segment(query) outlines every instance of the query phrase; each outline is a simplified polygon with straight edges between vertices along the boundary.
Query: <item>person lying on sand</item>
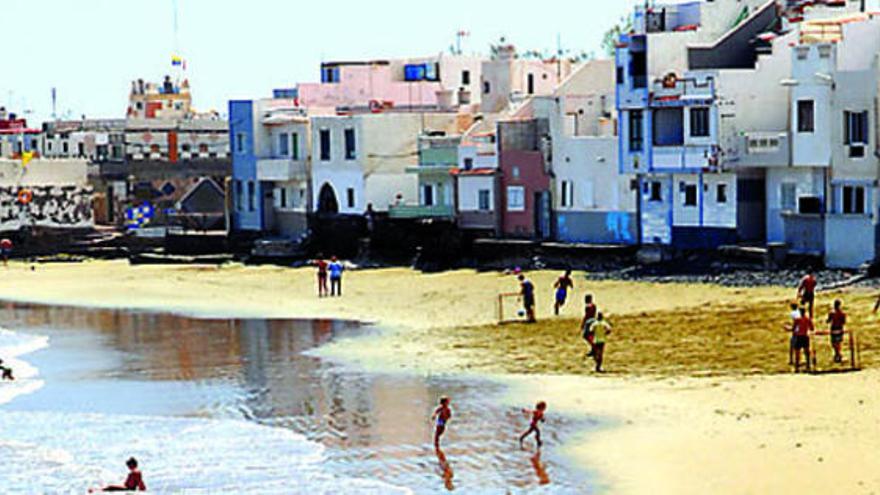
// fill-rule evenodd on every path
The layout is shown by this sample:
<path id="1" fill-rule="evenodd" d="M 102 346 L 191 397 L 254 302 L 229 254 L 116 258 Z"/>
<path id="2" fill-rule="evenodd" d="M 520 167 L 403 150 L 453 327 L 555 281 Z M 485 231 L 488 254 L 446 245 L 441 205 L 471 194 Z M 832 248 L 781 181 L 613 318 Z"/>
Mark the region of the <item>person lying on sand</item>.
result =
<path id="1" fill-rule="evenodd" d="M 440 449 L 440 440 L 443 434 L 445 433 L 447 425 L 452 416 L 452 411 L 450 407 L 450 398 L 446 397 L 440 397 L 439 405 L 435 410 L 431 419 L 435 424 L 434 445 L 436 449 Z"/>
<path id="2" fill-rule="evenodd" d="M 123 485 L 110 485 L 103 488 L 99 491 L 106 492 L 120 492 L 143 491 L 147 491 L 142 474 L 138 469 L 138 461 L 133 457 L 126 460 L 126 465 L 130 471 Z M 89 493 L 94 493 L 95 490 L 89 490 Z"/>
<path id="3" fill-rule="evenodd" d="M 3 361 L 4 360 L 0 359 L 0 380 L 5 381 L 13 381 L 15 380 L 12 369 L 8 367 L 3 366 Z"/>
<path id="4" fill-rule="evenodd" d="M 611 326 L 604 318 L 604 316 L 601 312 L 597 315 L 596 320 L 591 326 L 591 331 L 593 335 L 593 358 L 596 365 L 594 370 L 598 373 L 605 372 L 602 368 L 604 358 L 604 354 L 607 337 L 613 331 Z"/>
<path id="5" fill-rule="evenodd" d="M 531 415 L 531 422 L 529 428 L 520 436 L 519 441 L 520 447 L 522 450 L 524 440 L 533 433 L 535 434 L 536 442 L 538 449 L 542 447 L 541 433 L 539 427 L 539 423 L 545 422 L 545 418 L 544 416 L 547 406 L 546 402 L 542 401 L 538 402 L 534 410 L 523 409 L 524 414 Z"/>

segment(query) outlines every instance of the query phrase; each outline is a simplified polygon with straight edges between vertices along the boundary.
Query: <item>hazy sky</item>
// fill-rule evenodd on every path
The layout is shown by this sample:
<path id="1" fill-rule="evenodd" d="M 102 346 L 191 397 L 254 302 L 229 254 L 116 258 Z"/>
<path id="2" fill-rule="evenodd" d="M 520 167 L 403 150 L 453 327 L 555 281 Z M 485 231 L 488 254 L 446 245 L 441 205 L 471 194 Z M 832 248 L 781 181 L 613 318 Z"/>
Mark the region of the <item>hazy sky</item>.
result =
<path id="1" fill-rule="evenodd" d="M 464 29 L 472 33 L 464 46 L 466 52 L 485 52 L 489 43 L 504 35 L 521 49 L 556 50 L 557 33 L 566 49 L 598 52 L 602 33 L 639 0 L 544 0 L 535 4 L 508 0 L 443 0 L 432 2 L 413 0 L 179 0 L 179 45 L 193 89 L 195 104 L 199 110 L 216 109 L 224 113 L 228 99 L 270 96 L 271 89 L 319 79 L 320 61 L 426 55 L 445 51 L 454 43 L 456 30 Z M 0 0 L 6 56 L 0 79 L 0 103 L 15 111 L 30 110 L 33 124 L 51 115 L 51 87 L 58 88 L 58 114 L 73 117 L 124 117 L 131 80 L 138 78 L 157 81 L 171 70 L 171 56 L 174 49 L 173 0 Z"/>

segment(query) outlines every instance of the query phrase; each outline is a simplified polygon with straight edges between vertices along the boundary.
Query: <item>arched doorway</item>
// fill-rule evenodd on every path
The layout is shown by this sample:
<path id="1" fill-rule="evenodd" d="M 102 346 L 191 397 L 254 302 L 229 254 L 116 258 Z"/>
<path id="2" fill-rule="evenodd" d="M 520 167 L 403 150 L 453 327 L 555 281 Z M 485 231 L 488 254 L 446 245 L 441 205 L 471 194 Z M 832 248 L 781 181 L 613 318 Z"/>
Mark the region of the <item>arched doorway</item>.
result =
<path id="1" fill-rule="evenodd" d="M 319 193 L 318 209 L 318 213 L 333 214 L 337 214 L 339 211 L 339 207 L 336 195 L 334 189 L 329 183 L 325 183 L 322 187 Z"/>

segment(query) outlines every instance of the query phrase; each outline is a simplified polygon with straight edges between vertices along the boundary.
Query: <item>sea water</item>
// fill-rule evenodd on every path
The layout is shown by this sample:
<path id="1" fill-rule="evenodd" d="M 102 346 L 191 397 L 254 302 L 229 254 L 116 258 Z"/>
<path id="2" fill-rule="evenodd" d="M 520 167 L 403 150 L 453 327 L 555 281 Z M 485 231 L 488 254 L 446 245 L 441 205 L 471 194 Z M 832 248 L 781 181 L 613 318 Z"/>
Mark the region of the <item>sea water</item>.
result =
<path id="1" fill-rule="evenodd" d="M 5 494 L 81 493 L 105 483 L 120 483 L 125 477 L 124 459 L 135 455 L 146 469 L 148 487 L 152 493 L 258 494 L 325 493 L 410 493 L 406 490 L 376 481 L 339 476 L 324 469 L 325 448 L 292 431 L 236 420 L 95 414 L 61 411 L 16 411 L 0 406 L 0 489 Z M 18 398 L 36 392 L 44 385 L 38 369 L 27 361 L 28 355 L 51 345 L 47 337 L 0 329 L 0 359 L 15 371 L 16 381 L 0 383 L 0 404 L 10 404 Z"/>

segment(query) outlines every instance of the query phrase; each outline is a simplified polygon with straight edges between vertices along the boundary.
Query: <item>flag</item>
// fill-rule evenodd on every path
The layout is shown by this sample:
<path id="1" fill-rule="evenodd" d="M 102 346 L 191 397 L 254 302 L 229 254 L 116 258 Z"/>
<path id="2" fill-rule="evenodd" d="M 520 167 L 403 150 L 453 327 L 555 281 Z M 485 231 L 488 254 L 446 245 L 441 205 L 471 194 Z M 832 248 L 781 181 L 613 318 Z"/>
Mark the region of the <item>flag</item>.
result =
<path id="1" fill-rule="evenodd" d="M 21 155 L 22 166 L 27 167 L 29 163 L 33 160 L 34 156 L 34 152 L 33 151 L 29 151 L 27 152 L 23 152 Z"/>
<path id="2" fill-rule="evenodd" d="M 173 56 L 172 57 L 172 66 L 183 66 L 184 62 L 184 60 L 179 56 L 175 55 Z"/>

